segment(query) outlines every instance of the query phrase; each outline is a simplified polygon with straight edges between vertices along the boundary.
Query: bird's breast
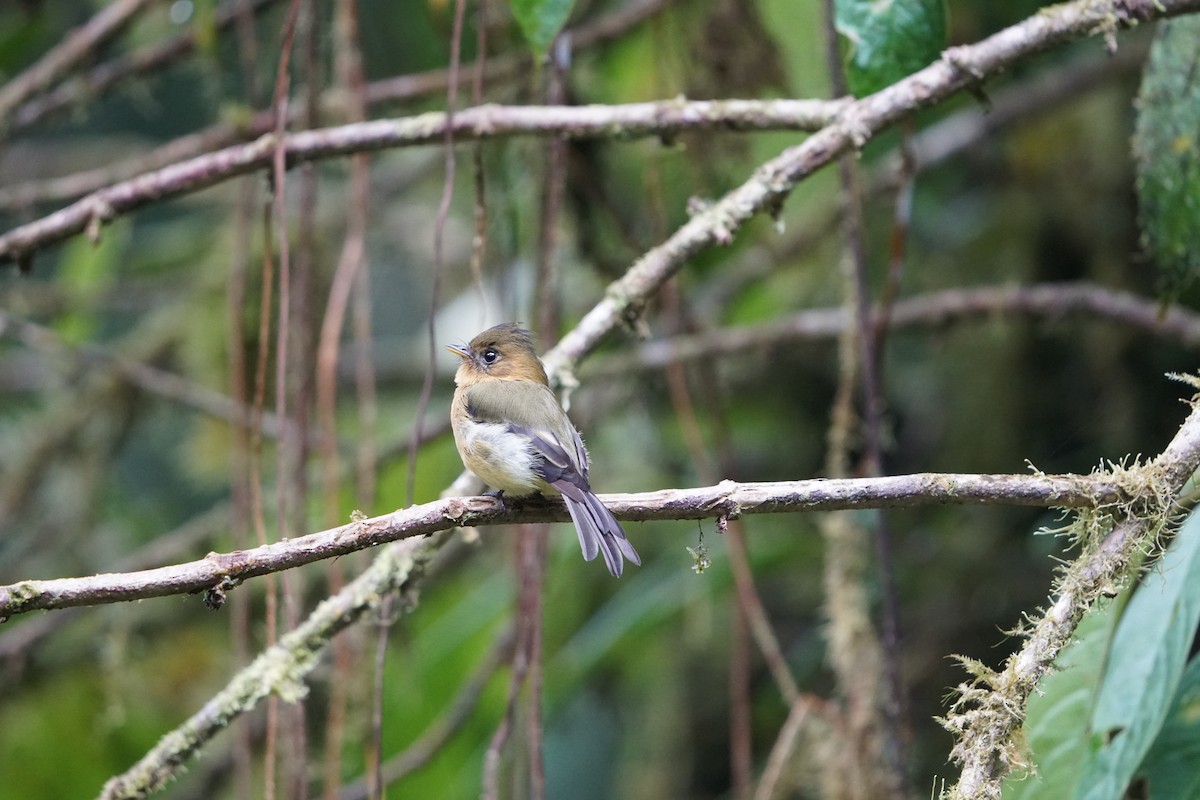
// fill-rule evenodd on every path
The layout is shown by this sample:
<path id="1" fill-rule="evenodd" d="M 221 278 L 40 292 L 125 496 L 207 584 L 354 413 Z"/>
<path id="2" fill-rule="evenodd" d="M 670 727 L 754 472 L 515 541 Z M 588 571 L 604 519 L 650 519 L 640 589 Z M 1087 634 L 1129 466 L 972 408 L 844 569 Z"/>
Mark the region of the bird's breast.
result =
<path id="1" fill-rule="evenodd" d="M 463 419 L 454 425 L 455 440 L 464 464 L 485 483 L 512 496 L 522 496 L 546 490 L 546 485 L 537 472 L 538 457 L 529 438 L 513 432 L 504 424 Z"/>

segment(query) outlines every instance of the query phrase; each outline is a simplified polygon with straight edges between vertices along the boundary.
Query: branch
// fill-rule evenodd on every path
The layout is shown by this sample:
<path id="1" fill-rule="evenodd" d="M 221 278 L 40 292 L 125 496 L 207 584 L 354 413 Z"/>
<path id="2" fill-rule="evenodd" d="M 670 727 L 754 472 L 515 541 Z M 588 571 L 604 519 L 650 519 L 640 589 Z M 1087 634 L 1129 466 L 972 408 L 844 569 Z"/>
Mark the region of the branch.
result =
<path id="1" fill-rule="evenodd" d="M 672 100 L 611 106 L 515 106 L 485 105 L 453 113 L 432 112 L 414 117 L 377 120 L 299 132 L 283 137 L 282 146 L 289 168 L 307 162 L 382 149 L 438 143 L 451 134 L 456 141 L 493 139 L 520 135 L 633 138 L 715 128 L 754 130 L 813 130 L 830 122 L 847 104 L 843 101 L 791 100 L 744 100 L 700 101 Z M 265 134 L 253 142 L 237 145 L 159 169 L 92 193 L 53 214 L 13 229 L 0 237 L 0 263 L 28 259 L 34 251 L 86 230 L 95 238 L 100 225 L 150 203 L 202 190 L 237 176 L 269 167 L 276 151 L 277 134 Z"/>
<path id="2" fill-rule="evenodd" d="M 34 610 L 109 603 L 204 591 L 220 593 L 246 579 L 299 566 L 389 542 L 464 527 L 499 524 L 569 521 L 569 515 L 560 498 L 547 498 L 521 503 L 482 496 L 447 498 L 316 533 L 239 551 L 212 554 L 193 562 L 141 571 L 49 580 L 30 580 L 0 587 L 0 619 Z M 628 521 L 707 519 L 724 515 L 731 518 L 752 514 L 888 507 L 904 508 L 946 504 L 1093 507 L 1125 496 L 1117 483 L 1102 477 L 1069 474 L 1059 475 L 952 474 L 924 473 L 880 478 L 741 483 L 726 480 L 714 486 L 601 496 L 616 518 Z"/>
<path id="3" fill-rule="evenodd" d="M 0 207 L 24 209 L 40 203 L 65 201 L 100 189 L 112 183 L 265 134 L 274 129 L 275 115 L 273 109 L 254 113 L 249 121 L 225 121 L 166 143 L 147 153 L 106 166 L 43 181 L 35 181 L 0 188 Z M 663 10 L 668 0 L 635 0 L 626 6 L 582 24 L 569 32 L 576 52 L 611 41 Z M 376 81 L 365 87 L 367 104 L 373 107 L 446 91 L 449 80 L 449 69 L 438 69 Z M 473 71 L 481 66 L 489 81 L 512 79 L 525 75 L 532 66 L 531 56 L 509 54 L 466 65 L 462 69 Z M 332 90 L 321 100 L 321 114 L 335 118 L 345 118 L 349 103 L 343 90 Z M 155 52 L 138 52 L 129 57 L 138 68 L 157 66 Z M 97 67 L 97 72 L 119 70 L 120 64 Z M 19 118 L 27 109 L 23 107 L 17 112 Z M 161 50 L 170 51 L 165 44 Z"/>
<path id="4" fill-rule="evenodd" d="M 957 323 L 1019 315 L 1037 319 L 1057 320 L 1068 317 L 1116 322 L 1192 350 L 1200 350 L 1200 314 L 1177 305 L 1162 311 L 1158 302 L 1088 282 L 943 290 L 899 300 L 892 306 L 888 330 L 945 328 Z M 609 357 L 587 370 L 589 379 L 627 375 L 630 371 L 658 369 L 672 362 L 715 358 L 775 347 L 791 341 L 835 340 L 846 326 L 846 312 L 840 308 L 809 309 L 763 325 L 728 326 L 699 333 L 641 343 L 630 355 Z"/>
<path id="5" fill-rule="evenodd" d="M 1133 571 L 1133 558 L 1151 550 L 1183 487 L 1200 465 L 1200 407 L 1193 402 L 1192 411 L 1166 449 L 1146 466 L 1129 470 L 1128 478 L 1143 480 L 1138 496 L 1144 505 L 1135 511 L 1121 509 L 1111 530 L 1102 539 L 1084 543 L 1084 554 L 1067 568 L 1058 583 L 1056 597 L 1051 607 L 1033 623 L 1022 648 L 1009 657 L 1003 672 L 977 675 L 977 682 L 958 686 L 959 697 L 944 725 L 959 737 L 950 755 L 963 767 L 958 783 L 943 796 L 949 798 L 1000 798 L 1002 782 L 1013 766 L 1021 746 L 1012 740 L 1024 719 L 1028 696 L 1072 637 L 1083 615 L 1100 596 L 1116 592 Z"/>
<path id="6" fill-rule="evenodd" d="M 876 134 L 923 107 L 928 107 L 1007 69 L 1019 61 L 1071 39 L 1130 26 L 1141 20 L 1172 16 L 1200 10 L 1200 0 L 1146 0 L 1114 3 L 1077 0 L 1047 9 L 976 44 L 949 49 L 940 60 L 879 92 L 851 103 L 833 123 L 759 168 L 751 179 L 693 217 L 665 242 L 646 253 L 623 277 L 609 286 L 604 300 L 592 309 L 543 359 L 549 373 L 570 384 L 573 365 L 615 327 L 637 317 L 649 297 L 692 256 L 714 245 L 728 244 L 736 232 L 758 213 L 778 214 L 783 202 L 797 183 L 851 149 L 861 147 Z"/>
<path id="7" fill-rule="evenodd" d="M 350 625 L 394 591 L 403 590 L 422 573 L 429 553 L 421 542 L 414 541 L 385 549 L 366 571 L 340 592 L 322 602 L 306 620 L 261 654 L 183 724 L 165 736 L 144 756 L 126 772 L 109 780 L 99 796 L 107 800 L 143 796 L 164 786 L 184 762 L 218 732 L 270 694 L 274 694 L 290 701 L 300 700 L 306 693 L 304 678 L 316 665 L 325 646 L 334 635 Z M 400 608 L 412 607 L 412 603 L 401 603 Z"/>

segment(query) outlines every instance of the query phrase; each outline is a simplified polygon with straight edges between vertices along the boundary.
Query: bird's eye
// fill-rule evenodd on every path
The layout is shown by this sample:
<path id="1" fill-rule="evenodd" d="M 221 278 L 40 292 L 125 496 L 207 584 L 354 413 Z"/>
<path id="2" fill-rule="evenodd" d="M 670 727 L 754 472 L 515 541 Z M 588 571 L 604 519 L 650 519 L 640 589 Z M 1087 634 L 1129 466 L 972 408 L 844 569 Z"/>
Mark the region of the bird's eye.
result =
<path id="1" fill-rule="evenodd" d="M 482 355 L 483 361 L 487 364 L 491 364 L 495 362 L 500 354 L 493 348 L 487 348 Z"/>

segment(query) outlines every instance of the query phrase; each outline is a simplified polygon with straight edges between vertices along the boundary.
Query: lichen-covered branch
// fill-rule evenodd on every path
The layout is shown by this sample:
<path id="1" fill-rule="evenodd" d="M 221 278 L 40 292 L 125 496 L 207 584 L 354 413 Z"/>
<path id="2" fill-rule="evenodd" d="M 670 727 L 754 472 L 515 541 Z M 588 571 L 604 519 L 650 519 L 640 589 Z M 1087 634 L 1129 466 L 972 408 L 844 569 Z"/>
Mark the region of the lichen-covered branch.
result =
<path id="1" fill-rule="evenodd" d="M 342 591 L 321 603 L 306 620 L 261 654 L 184 723 L 166 735 L 130 769 L 108 781 L 99 796 L 103 800 L 143 797 L 165 785 L 179 767 L 217 733 L 268 695 L 275 694 L 289 701 L 296 701 L 306 694 L 305 678 L 318 663 L 322 651 L 334 635 L 350 625 L 393 591 L 402 591 L 421 574 L 433 548 L 429 540 L 412 540 L 385 549 L 372 565 Z"/>
<path id="2" fill-rule="evenodd" d="M 465 527 L 498 524 L 569 521 L 567 510 L 559 497 L 516 503 L 481 497 L 450 497 L 335 528 L 240 551 L 211 554 L 197 561 L 141 571 L 74 578 L 24 581 L 0 587 L 0 618 L 34 610 L 110 603 L 197 592 L 222 592 L 247 579 L 338 556 L 385 543 Z M 626 521 L 689 520 L 757 514 L 881 507 L 910 507 L 951 504 L 1092 507 L 1122 499 L 1121 486 L 1102 475 L 1007 475 L 926 473 L 877 478 L 743 483 L 723 481 L 713 486 L 600 496 L 617 518 Z"/>

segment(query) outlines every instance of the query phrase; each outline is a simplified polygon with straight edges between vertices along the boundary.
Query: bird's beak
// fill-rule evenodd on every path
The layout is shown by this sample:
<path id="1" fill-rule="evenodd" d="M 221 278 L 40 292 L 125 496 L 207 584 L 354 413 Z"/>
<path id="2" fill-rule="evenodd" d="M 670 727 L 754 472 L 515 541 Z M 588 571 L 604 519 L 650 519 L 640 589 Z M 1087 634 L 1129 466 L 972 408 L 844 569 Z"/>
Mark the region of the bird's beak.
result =
<path id="1" fill-rule="evenodd" d="M 468 360 L 471 359 L 472 355 L 470 351 L 467 347 L 458 345 L 447 345 L 446 349 L 454 353 L 464 360 Z"/>

